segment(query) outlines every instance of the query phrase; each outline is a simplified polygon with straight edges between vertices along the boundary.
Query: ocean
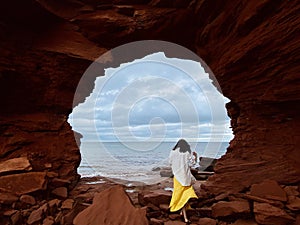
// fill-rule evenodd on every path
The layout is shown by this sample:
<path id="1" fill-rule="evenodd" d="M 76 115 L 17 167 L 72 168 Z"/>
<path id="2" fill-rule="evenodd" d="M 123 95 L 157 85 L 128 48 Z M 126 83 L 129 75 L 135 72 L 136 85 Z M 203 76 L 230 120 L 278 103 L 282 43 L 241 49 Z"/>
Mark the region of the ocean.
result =
<path id="1" fill-rule="evenodd" d="M 127 142 L 123 143 L 117 142 L 82 142 L 80 148 L 82 158 L 81 163 L 78 169 L 78 173 L 83 177 L 103 176 L 109 178 L 143 182 L 149 184 L 156 183 L 165 178 L 161 178 L 158 171 L 154 171 L 151 169 L 158 167 L 163 167 L 168 166 L 168 157 L 171 150 L 176 143 L 174 142 L 163 142 L 159 143 L 153 142 Z M 191 147 L 191 150 L 197 152 L 198 158 L 201 156 L 215 158 L 219 158 L 226 153 L 226 150 L 229 144 L 228 142 L 199 142 L 197 143 L 189 143 Z"/>

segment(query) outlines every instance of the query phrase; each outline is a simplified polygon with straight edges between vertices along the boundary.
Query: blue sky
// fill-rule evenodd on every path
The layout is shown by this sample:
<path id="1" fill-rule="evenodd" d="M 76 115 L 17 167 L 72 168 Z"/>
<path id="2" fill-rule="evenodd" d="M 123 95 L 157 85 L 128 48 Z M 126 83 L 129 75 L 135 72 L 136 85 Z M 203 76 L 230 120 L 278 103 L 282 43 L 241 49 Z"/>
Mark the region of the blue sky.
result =
<path id="1" fill-rule="evenodd" d="M 121 65 L 117 68 L 107 68 L 104 76 L 96 78 L 94 90 L 85 101 L 74 108 L 68 120 L 74 130 L 83 135 L 83 141 L 176 141 L 181 138 L 191 141 L 205 141 L 212 142 L 232 140 L 232 132 L 229 126 L 229 120 L 225 108 L 225 103 L 229 101 L 220 94 L 213 85 L 199 62 L 165 57 L 164 53 L 157 53 Z"/>

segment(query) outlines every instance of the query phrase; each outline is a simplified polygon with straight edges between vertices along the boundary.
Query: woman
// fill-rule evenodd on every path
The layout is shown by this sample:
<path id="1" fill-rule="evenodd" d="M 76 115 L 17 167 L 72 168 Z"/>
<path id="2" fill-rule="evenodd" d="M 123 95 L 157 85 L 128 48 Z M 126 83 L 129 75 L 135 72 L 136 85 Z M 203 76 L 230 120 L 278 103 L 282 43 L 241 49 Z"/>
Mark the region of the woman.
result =
<path id="1" fill-rule="evenodd" d="M 190 164 L 192 159 L 191 154 L 191 150 L 189 145 L 184 139 L 180 139 L 175 146 L 171 152 L 169 157 L 169 161 L 171 165 L 173 174 L 174 176 L 173 180 L 174 184 L 174 188 L 171 200 L 169 207 L 171 212 L 177 211 L 181 209 L 181 215 L 183 214 L 185 222 L 188 223 L 189 221 L 186 214 L 186 210 L 188 207 L 188 200 L 191 198 L 198 198 L 192 186 L 192 180 L 196 180 L 191 173 L 190 168 Z"/>

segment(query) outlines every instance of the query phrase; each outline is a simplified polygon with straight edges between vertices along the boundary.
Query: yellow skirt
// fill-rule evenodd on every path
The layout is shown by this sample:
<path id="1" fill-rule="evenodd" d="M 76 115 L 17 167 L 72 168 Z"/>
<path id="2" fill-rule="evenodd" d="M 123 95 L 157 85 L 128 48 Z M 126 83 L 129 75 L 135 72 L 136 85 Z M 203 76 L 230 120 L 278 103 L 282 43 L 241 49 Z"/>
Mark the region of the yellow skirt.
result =
<path id="1" fill-rule="evenodd" d="M 179 183 L 175 177 L 173 179 L 174 186 L 173 184 L 174 188 L 172 195 L 171 201 L 169 207 L 171 212 L 174 212 L 179 210 L 182 208 L 183 208 L 190 198 L 198 198 L 192 186 L 183 186 Z"/>

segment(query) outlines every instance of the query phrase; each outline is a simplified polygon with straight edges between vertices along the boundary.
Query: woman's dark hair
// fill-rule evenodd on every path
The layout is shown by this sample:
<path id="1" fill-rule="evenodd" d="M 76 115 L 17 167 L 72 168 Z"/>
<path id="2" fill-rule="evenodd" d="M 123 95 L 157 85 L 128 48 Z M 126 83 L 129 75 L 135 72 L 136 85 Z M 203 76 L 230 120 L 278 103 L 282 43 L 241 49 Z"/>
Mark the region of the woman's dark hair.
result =
<path id="1" fill-rule="evenodd" d="M 179 152 L 183 153 L 189 151 L 187 152 L 191 153 L 190 145 L 183 139 L 180 139 L 176 144 L 173 149 L 174 150 L 178 148 L 179 148 Z"/>

